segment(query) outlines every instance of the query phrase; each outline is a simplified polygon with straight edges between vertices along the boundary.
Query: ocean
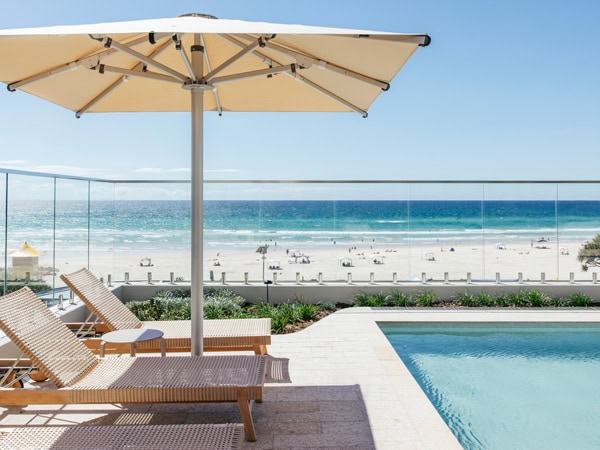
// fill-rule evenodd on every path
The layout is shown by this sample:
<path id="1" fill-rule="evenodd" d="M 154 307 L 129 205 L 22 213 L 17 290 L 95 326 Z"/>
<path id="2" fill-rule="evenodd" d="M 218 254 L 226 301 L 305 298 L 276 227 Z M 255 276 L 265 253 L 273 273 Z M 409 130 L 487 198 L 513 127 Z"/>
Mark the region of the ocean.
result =
<path id="1" fill-rule="evenodd" d="M 204 202 L 204 243 L 206 251 L 253 248 L 263 243 L 276 243 L 287 248 L 314 248 L 336 243 L 348 246 L 361 242 L 370 242 L 389 247 L 411 245 L 450 245 L 465 243 L 494 243 L 521 244 L 543 240 L 555 243 L 579 243 L 591 239 L 600 232 L 600 201 L 472 201 L 468 200 L 436 201 L 211 201 Z M 63 255 L 88 251 L 88 225 L 90 248 L 123 252 L 141 249 L 156 252 L 176 250 L 185 252 L 190 248 L 191 206 L 189 201 L 93 201 L 88 213 L 87 201 L 61 201 L 55 205 L 48 201 L 9 202 L 7 222 L 1 215 L 0 231 L 3 239 L 6 231 L 8 253 L 26 241 L 40 251 L 52 251 L 53 247 Z"/>

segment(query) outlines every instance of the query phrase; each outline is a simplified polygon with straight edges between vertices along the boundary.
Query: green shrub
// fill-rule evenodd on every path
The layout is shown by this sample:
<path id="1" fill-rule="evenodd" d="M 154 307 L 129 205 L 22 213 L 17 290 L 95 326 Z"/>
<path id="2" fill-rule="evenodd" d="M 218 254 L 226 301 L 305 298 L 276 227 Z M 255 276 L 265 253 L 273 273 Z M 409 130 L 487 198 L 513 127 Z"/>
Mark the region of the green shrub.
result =
<path id="1" fill-rule="evenodd" d="M 141 321 L 150 321 L 157 320 L 155 312 L 149 301 L 133 301 L 126 303 L 127 308 Z"/>
<path id="2" fill-rule="evenodd" d="M 285 303 L 273 307 L 271 311 L 272 314 L 271 317 L 272 330 L 276 332 L 283 331 L 288 324 L 294 323 L 298 321 L 297 317 L 297 313 L 296 309 L 293 304 Z"/>
<path id="3" fill-rule="evenodd" d="M 389 297 L 391 302 L 393 306 L 408 307 L 413 306 L 416 304 L 409 295 L 402 292 L 396 289 L 393 289 Z"/>
<path id="4" fill-rule="evenodd" d="M 499 295 L 494 298 L 494 305 L 497 307 L 508 307 L 512 306 L 512 304 L 509 295 L 504 294 L 506 295 Z"/>
<path id="5" fill-rule="evenodd" d="M 299 315 L 295 304 L 289 303 L 284 303 L 277 306 L 277 314 L 286 319 L 286 323 L 292 323 L 298 321 Z"/>
<path id="6" fill-rule="evenodd" d="M 190 289 L 178 289 L 176 290 L 166 290 L 157 292 L 151 299 L 144 301 L 136 301 L 125 304 L 139 319 L 144 321 L 161 320 L 190 320 L 191 316 L 191 293 Z M 243 317 L 245 313 L 242 308 L 245 304 L 245 299 L 228 290 L 206 289 L 204 293 L 204 319 L 234 318 Z"/>
<path id="7" fill-rule="evenodd" d="M 229 290 L 221 289 L 206 289 L 204 296 L 204 300 L 205 318 L 207 308 L 211 311 L 220 316 L 219 318 L 238 317 L 242 314 L 244 306 L 246 302 L 244 298 L 236 294 Z"/>
<path id="8" fill-rule="evenodd" d="M 495 305 L 495 299 L 489 294 L 485 292 L 484 292 L 477 294 L 477 300 L 480 306 L 485 307 L 490 307 Z"/>
<path id="9" fill-rule="evenodd" d="M 275 332 L 279 332 L 283 331 L 288 323 L 289 323 L 286 317 L 282 315 L 277 314 L 272 317 L 271 316 L 271 321 L 272 331 Z"/>
<path id="10" fill-rule="evenodd" d="M 568 303 L 570 306 L 577 307 L 587 307 L 591 305 L 591 299 L 588 295 L 579 293 L 576 293 L 568 297 Z"/>
<path id="11" fill-rule="evenodd" d="M 527 293 L 523 291 L 519 291 L 518 293 L 512 293 L 507 295 L 508 303 L 509 301 L 509 306 L 520 307 L 525 307 L 529 306 L 529 302 Z"/>
<path id="12" fill-rule="evenodd" d="M 551 298 L 545 294 L 538 291 L 533 290 L 526 293 L 527 300 L 530 306 L 535 307 L 542 307 L 551 306 L 552 302 Z"/>
<path id="13" fill-rule="evenodd" d="M 421 307 L 432 307 L 437 300 L 436 294 L 430 290 L 418 294 L 415 296 L 415 300 L 416 306 Z"/>
<path id="14" fill-rule="evenodd" d="M 313 320 L 317 312 L 317 308 L 314 304 L 300 303 L 295 303 L 295 307 L 297 311 L 297 315 L 300 320 L 307 321 Z"/>
<path id="15" fill-rule="evenodd" d="M 273 318 L 276 313 L 276 307 L 268 303 L 262 302 L 257 304 L 250 307 L 251 311 L 257 316 L 255 317 L 264 318 Z"/>
<path id="16" fill-rule="evenodd" d="M 34 292 L 41 292 L 51 290 L 53 287 L 44 283 L 23 280 L 18 282 L 7 282 L 7 294 L 10 293 L 15 292 L 22 288 L 26 286 L 30 288 Z M 0 289 L 0 293 L 2 292 Z"/>
<path id="17" fill-rule="evenodd" d="M 600 258 L 600 234 L 598 234 L 590 241 L 585 243 L 578 251 L 577 260 L 581 262 L 583 271 L 587 271 L 590 266 L 597 266 Z"/>
<path id="18" fill-rule="evenodd" d="M 317 310 L 320 311 L 330 311 L 332 312 L 337 310 L 336 305 L 332 303 L 329 303 L 325 302 L 327 303 L 318 304 L 317 306 Z"/>
<path id="19" fill-rule="evenodd" d="M 556 307 L 567 307 L 571 306 L 569 298 L 552 298 L 551 301 L 551 306 Z"/>
<path id="20" fill-rule="evenodd" d="M 477 296 L 467 291 L 466 292 L 459 294 L 456 296 L 456 300 L 461 306 L 470 307 L 479 306 Z"/>
<path id="21" fill-rule="evenodd" d="M 368 294 L 360 292 L 354 296 L 354 302 L 355 306 L 376 307 L 382 307 L 388 305 L 388 296 L 382 293 L 372 294 Z"/>

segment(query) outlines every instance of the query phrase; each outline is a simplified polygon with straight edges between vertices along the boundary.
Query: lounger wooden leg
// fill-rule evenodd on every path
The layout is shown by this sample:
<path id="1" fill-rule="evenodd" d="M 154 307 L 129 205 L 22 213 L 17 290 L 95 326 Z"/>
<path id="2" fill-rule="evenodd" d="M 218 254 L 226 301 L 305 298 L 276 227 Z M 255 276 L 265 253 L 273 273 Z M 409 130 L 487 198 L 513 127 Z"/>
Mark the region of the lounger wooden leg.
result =
<path id="1" fill-rule="evenodd" d="M 263 345 L 255 343 L 254 342 L 253 347 L 254 353 L 258 355 L 266 355 L 268 354 L 267 347 L 266 345 Z"/>
<path id="2" fill-rule="evenodd" d="M 251 407 L 250 402 L 248 398 L 248 394 L 246 389 L 243 388 L 238 390 L 238 397 L 237 401 L 245 431 L 247 441 L 253 442 L 256 441 L 256 435 L 253 421 L 251 413 Z"/>

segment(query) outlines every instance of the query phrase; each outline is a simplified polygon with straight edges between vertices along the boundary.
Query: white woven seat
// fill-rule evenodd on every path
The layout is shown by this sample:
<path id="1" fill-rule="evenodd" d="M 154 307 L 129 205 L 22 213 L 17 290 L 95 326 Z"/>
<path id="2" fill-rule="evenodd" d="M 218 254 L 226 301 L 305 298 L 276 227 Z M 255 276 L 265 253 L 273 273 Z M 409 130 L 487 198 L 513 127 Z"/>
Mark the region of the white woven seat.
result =
<path id="1" fill-rule="evenodd" d="M 217 450 L 240 449 L 243 439 L 243 424 L 171 424 L 169 425 L 126 425 L 104 426 L 37 426 L 17 428 L 0 438 L 0 449 L 60 449 L 64 450 L 99 449 L 152 449 L 161 450 L 168 449 L 173 450 L 194 449 Z"/>

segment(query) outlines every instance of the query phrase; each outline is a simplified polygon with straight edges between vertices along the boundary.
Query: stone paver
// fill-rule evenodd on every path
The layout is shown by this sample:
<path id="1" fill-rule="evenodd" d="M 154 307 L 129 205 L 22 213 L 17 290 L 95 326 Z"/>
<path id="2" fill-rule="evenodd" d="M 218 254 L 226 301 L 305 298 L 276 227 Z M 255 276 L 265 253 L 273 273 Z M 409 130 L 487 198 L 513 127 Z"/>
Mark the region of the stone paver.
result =
<path id="1" fill-rule="evenodd" d="M 600 322 L 600 311 L 595 309 L 577 310 L 489 310 L 389 309 L 352 308 L 337 312 L 298 333 L 274 336 L 268 352 L 279 364 L 272 378 L 278 380 L 265 385 L 263 402 L 252 407 L 258 439 L 255 443 L 244 442 L 246 449 L 416 449 L 457 449 L 461 447 L 378 328 L 377 322 L 423 322 L 434 321 L 457 322 L 518 322 L 522 321 L 543 322 Z M 237 406 L 232 404 L 157 404 L 153 405 L 46 405 L 0 408 L 0 431 L 9 431 L 15 426 L 41 425 L 111 424 L 208 423 L 240 422 Z"/>

